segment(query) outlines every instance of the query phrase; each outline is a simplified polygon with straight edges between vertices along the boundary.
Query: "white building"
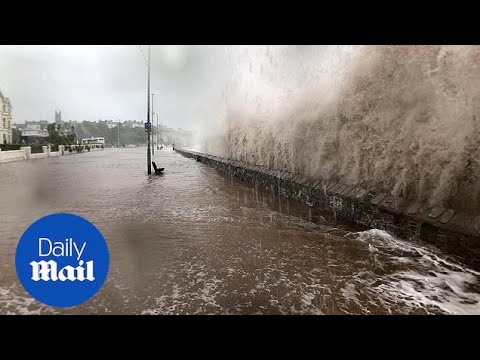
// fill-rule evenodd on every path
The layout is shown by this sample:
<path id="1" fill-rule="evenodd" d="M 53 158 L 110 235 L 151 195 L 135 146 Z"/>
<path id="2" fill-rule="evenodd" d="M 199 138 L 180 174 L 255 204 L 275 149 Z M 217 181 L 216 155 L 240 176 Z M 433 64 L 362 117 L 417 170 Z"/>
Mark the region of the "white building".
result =
<path id="1" fill-rule="evenodd" d="M 110 129 L 117 128 L 118 124 L 119 124 L 118 122 L 114 122 L 111 120 L 110 119 L 107 123 L 107 127 Z"/>
<path id="2" fill-rule="evenodd" d="M 5 143 L 12 143 L 12 120 L 11 111 L 12 107 L 9 99 L 4 96 L 0 90 L 0 143 L 4 144 Z"/>
<path id="3" fill-rule="evenodd" d="M 34 144 L 45 143 L 49 134 L 46 130 L 24 129 L 26 130 L 21 130 L 21 141 L 27 144 Z"/>

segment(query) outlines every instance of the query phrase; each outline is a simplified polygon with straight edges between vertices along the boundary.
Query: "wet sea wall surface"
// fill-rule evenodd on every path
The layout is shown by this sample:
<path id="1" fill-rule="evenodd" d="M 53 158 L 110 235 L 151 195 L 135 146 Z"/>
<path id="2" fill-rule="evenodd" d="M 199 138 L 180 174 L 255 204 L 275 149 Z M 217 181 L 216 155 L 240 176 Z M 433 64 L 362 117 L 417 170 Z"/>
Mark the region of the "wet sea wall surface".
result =
<path id="1" fill-rule="evenodd" d="M 474 216 L 463 213 L 458 213 L 451 209 L 427 206 L 383 192 L 377 192 L 364 188 L 348 185 L 333 181 L 324 181 L 307 177 L 269 169 L 261 166 L 254 166 L 237 161 L 177 148 L 178 152 L 221 171 L 226 174 L 252 183 L 286 197 L 298 200 L 313 208 L 331 212 L 336 217 L 370 228 L 382 229 L 393 235 L 409 240 L 422 240 L 433 244 L 447 253 L 460 256 L 462 261 L 476 269 L 480 269 L 480 216 Z"/>

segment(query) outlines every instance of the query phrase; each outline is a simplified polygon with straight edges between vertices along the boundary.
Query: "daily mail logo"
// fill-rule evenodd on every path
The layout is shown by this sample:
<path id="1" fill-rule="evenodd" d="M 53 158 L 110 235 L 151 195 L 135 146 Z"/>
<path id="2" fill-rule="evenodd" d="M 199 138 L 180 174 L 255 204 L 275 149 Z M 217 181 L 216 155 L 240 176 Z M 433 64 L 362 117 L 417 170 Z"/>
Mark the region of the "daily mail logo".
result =
<path id="1" fill-rule="evenodd" d="M 99 291 L 107 277 L 109 268 L 109 252 L 106 242 L 99 230 L 87 220 L 77 215 L 62 213 L 49 215 L 38 220 L 31 225 L 21 237 L 17 247 L 15 263 L 18 277 L 25 289 L 32 297 L 45 304 L 57 307 L 70 307 L 78 305 L 90 299 Z"/>
<path id="2" fill-rule="evenodd" d="M 65 240 L 65 243 L 61 242 L 53 242 L 48 238 L 41 237 L 38 240 L 39 257 L 47 257 L 51 255 L 57 257 L 75 257 L 78 262 L 78 266 L 74 267 L 69 265 L 59 269 L 57 261 L 51 260 L 31 261 L 30 264 L 32 268 L 32 275 L 31 279 L 34 281 L 77 281 L 94 281 L 94 260 L 87 261 L 81 260 L 82 255 L 88 242 L 84 242 L 80 247 L 74 242 L 72 238 Z"/>

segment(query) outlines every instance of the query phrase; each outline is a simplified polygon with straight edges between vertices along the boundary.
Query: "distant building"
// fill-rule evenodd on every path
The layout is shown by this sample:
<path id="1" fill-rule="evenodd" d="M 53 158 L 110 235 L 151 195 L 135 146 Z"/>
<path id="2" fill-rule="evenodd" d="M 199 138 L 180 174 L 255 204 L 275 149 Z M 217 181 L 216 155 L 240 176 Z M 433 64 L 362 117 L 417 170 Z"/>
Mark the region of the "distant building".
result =
<path id="1" fill-rule="evenodd" d="M 118 126 L 119 122 L 115 122 L 112 120 L 108 120 L 107 123 L 108 128 L 111 129 L 116 128 Z"/>
<path id="2" fill-rule="evenodd" d="M 144 123 L 141 121 L 133 121 L 132 124 L 132 128 L 142 128 L 144 127 Z"/>
<path id="3" fill-rule="evenodd" d="M 35 123 L 29 122 L 31 123 L 26 122 L 25 130 L 43 130 L 41 124 L 39 123 Z"/>
<path id="4" fill-rule="evenodd" d="M 56 111 L 55 109 L 55 123 L 58 125 L 62 124 L 62 122 L 61 111 Z"/>
<path id="5" fill-rule="evenodd" d="M 16 129 L 17 129 L 21 131 L 28 130 L 46 130 L 48 125 L 48 121 L 44 120 L 36 121 L 30 121 L 26 120 L 24 124 L 15 124 Z"/>
<path id="6" fill-rule="evenodd" d="M 144 123 L 141 121 L 131 120 L 127 120 L 123 122 L 123 126 L 127 128 L 142 128 L 144 127 Z"/>
<path id="7" fill-rule="evenodd" d="M 3 144 L 8 144 L 12 143 L 12 129 L 11 125 L 12 121 L 11 111 L 12 107 L 9 98 L 5 97 L 0 90 L 0 142 Z"/>
<path id="8" fill-rule="evenodd" d="M 36 129 L 25 129 L 21 131 L 21 139 L 22 143 L 28 144 L 45 143 L 48 136 L 48 131 L 44 130 Z"/>
<path id="9" fill-rule="evenodd" d="M 16 128 L 21 132 L 20 137 L 22 143 L 29 144 L 44 143 L 49 135 L 47 129 L 48 121 L 44 120 L 36 121 L 30 121 L 26 120 L 24 124 L 16 124 Z"/>

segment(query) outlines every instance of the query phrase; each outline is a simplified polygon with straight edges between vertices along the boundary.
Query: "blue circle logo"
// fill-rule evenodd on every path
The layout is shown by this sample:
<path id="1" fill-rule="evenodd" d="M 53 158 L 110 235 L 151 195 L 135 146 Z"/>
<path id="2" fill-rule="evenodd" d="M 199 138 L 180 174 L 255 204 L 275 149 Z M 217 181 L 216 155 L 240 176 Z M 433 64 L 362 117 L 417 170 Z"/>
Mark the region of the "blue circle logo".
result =
<path id="1" fill-rule="evenodd" d="M 15 263 L 17 274 L 22 284 L 28 293 L 37 300 L 47 305 L 57 307 L 72 307 L 80 304 L 90 299 L 99 291 L 107 277 L 109 268 L 109 251 L 104 238 L 98 229 L 86 219 L 76 215 L 64 213 L 59 213 L 46 216 L 36 221 L 25 231 L 17 245 Z"/>

